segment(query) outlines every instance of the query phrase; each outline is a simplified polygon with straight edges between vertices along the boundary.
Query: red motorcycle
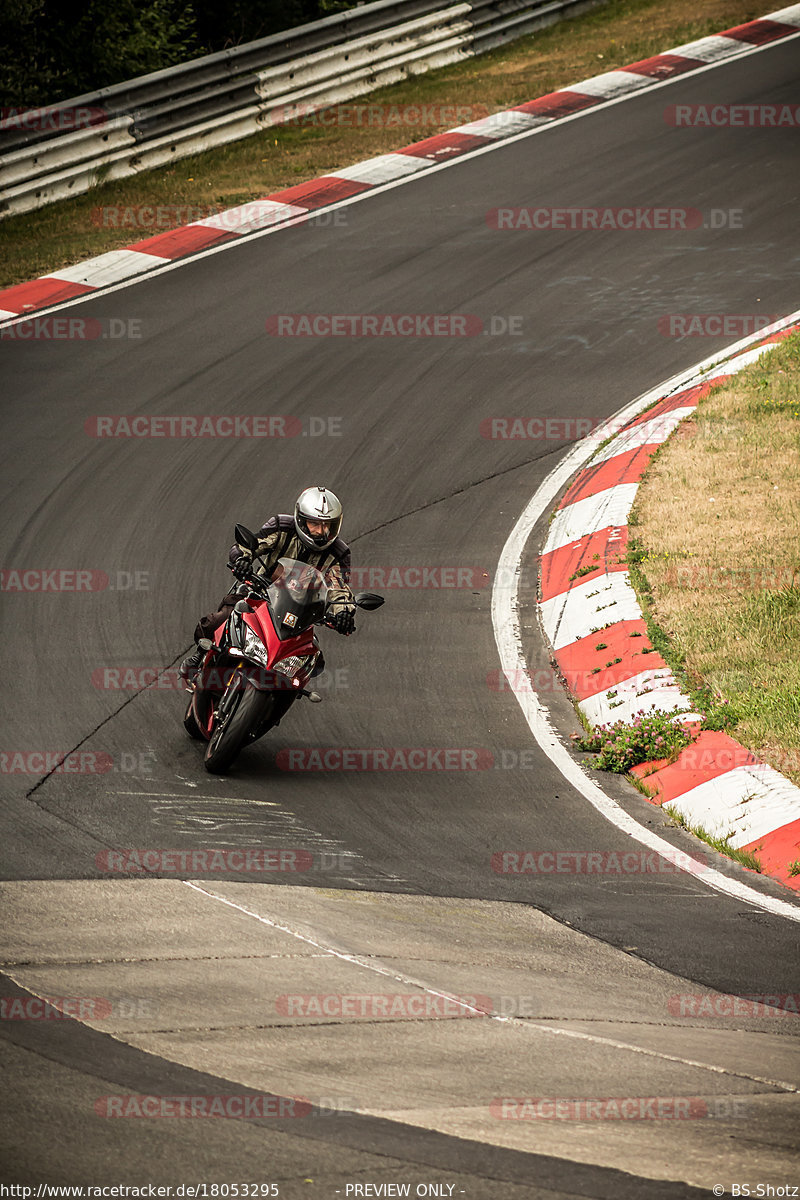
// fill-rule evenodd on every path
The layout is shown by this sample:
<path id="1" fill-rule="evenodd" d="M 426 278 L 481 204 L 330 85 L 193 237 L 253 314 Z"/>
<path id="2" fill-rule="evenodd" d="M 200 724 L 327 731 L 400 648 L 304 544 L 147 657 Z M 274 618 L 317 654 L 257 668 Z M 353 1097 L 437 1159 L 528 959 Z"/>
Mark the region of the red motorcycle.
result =
<path id="1" fill-rule="evenodd" d="M 290 558 L 280 558 L 269 579 L 255 567 L 263 561 L 257 556 L 246 566 L 240 596 L 229 619 L 215 632 L 214 640 L 202 639 L 198 643 L 206 655 L 191 687 L 191 695 L 184 719 L 184 727 L 194 739 L 207 741 L 203 765 L 212 774 L 226 773 L 242 749 L 276 726 L 301 695 L 316 703 L 323 698 L 307 686 L 324 668 L 324 659 L 313 628 L 325 622 L 328 588 L 323 575 L 309 564 Z M 239 524 L 235 528 L 236 543 L 256 553 L 258 542 L 256 535 Z M 354 600 L 362 610 L 374 610 L 384 603 L 383 597 L 370 593 L 359 593 Z"/>

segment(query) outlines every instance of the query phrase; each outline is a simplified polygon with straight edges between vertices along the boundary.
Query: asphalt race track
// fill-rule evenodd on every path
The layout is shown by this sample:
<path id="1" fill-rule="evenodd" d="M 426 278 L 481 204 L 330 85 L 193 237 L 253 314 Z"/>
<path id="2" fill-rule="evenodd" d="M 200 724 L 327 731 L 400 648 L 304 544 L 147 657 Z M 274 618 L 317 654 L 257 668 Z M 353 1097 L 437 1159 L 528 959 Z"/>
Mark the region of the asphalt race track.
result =
<path id="1" fill-rule="evenodd" d="M 6 592 L 3 608 L 5 751 L 32 765 L 29 774 L 4 772 L 0 839 L 5 938 L 2 997 L 100 997 L 75 1019 L 1 1021 L 4 1064 L 3 1179 L 16 1184 L 276 1184 L 280 1197 L 403 1194 L 485 1197 L 676 1197 L 709 1195 L 713 1186 L 799 1185 L 797 1019 L 693 1009 L 693 998 L 720 991 L 742 997 L 800 993 L 796 923 L 713 892 L 701 880 L 677 873 L 502 875 L 491 868 L 498 850 L 640 851 L 577 796 L 533 743 L 513 693 L 497 689 L 490 588 L 500 549 L 524 504 L 576 436 L 557 424 L 544 439 L 484 438 L 480 423 L 503 416 L 595 420 L 734 339 L 664 337 L 658 319 L 673 313 L 784 314 L 798 308 L 796 129 L 674 129 L 663 110 L 677 103 L 797 103 L 800 41 L 796 38 L 472 158 L 295 227 L 274 232 L 63 310 L 141 336 L 4 342 L 3 568 L 105 572 L 102 590 Z M 195 621 L 229 586 L 224 563 L 235 520 L 255 527 L 314 482 L 340 494 L 355 565 L 384 571 L 386 606 L 360 618 L 356 638 L 324 637 L 331 678 L 324 705 L 297 705 L 280 728 L 243 754 L 229 778 L 210 777 L 181 724 L 184 694 L 169 685 L 136 692 L 103 685 L 123 668 L 170 668 L 186 653 Z M 485 219 L 492 208 L 527 206 L 693 206 L 708 228 L 627 232 L 493 230 Z M 299 314 L 475 314 L 490 332 L 467 337 L 276 337 L 264 330 L 270 315 Z M 95 438 L 85 431 L 96 415 L 270 415 L 298 418 L 303 432 L 278 438 Z M 311 851 L 309 871 L 159 869 L 139 876 L 107 869 L 106 850 L 256 848 Z M 107 1096 L 261 1096 L 277 1098 L 259 1120 L 128 1117 Z M 287 770 L 288 750 L 427 748 L 432 770 Z M 698 846 L 626 785 L 611 780 L 609 794 L 681 850 Z M 660 1118 L 599 1120 L 578 1101 L 661 1098 Z M 573 1100 L 559 1119 L 520 1119 L 519 1097 Z M 70 752 L 108 772 L 36 770 L 37 754 Z M 564 737 L 579 727 L 570 704 L 554 689 L 551 708 Z M 534 623 L 524 633 L 531 663 L 547 663 Z M 535 546 L 530 546 L 527 609 L 535 600 Z M 777 884 L 757 879 L 753 890 L 792 900 Z M 482 769 L 434 769 L 451 760 Z M 488 996 L 496 1017 L 474 1012 Z"/>

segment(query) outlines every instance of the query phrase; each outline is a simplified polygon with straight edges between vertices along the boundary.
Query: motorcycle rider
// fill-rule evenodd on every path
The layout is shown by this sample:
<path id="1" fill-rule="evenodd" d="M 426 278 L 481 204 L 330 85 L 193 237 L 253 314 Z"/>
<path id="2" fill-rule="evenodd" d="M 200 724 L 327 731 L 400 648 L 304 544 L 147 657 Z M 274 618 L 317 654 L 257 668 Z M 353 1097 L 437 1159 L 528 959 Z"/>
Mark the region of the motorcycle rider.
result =
<path id="1" fill-rule="evenodd" d="M 295 503 L 294 514 L 278 514 L 269 518 L 258 532 L 258 546 L 255 553 L 238 545 L 231 546 L 228 560 L 237 578 L 244 577 L 254 556 L 261 556 L 265 565 L 256 567 L 256 571 L 271 577 L 280 557 L 293 558 L 317 568 L 323 575 L 329 588 L 325 624 L 347 637 L 355 631 L 355 601 L 349 585 L 351 559 L 349 547 L 339 535 L 343 516 L 342 506 L 335 494 L 322 485 L 304 489 Z M 229 617 L 240 595 L 237 586 L 226 594 L 216 612 L 201 617 L 194 634 L 196 643 L 200 638 L 213 638 L 214 633 Z M 192 679 L 202 664 L 204 653 L 199 646 L 180 664 L 180 675 L 188 681 Z"/>

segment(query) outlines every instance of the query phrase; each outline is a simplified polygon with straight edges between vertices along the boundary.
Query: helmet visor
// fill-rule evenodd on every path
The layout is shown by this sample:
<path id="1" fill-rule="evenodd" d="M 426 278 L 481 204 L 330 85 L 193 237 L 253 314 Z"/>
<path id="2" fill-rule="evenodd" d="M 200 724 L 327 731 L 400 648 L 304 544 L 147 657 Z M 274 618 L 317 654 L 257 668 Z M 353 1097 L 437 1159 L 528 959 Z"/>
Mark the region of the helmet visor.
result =
<path id="1" fill-rule="evenodd" d="M 336 540 L 341 524 L 341 516 L 329 518 L 319 518 L 315 516 L 308 516 L 298 511 L 295 517 L 297 527 L 302 539 L 309 545 L 321 549 L 327 548 Z"/>

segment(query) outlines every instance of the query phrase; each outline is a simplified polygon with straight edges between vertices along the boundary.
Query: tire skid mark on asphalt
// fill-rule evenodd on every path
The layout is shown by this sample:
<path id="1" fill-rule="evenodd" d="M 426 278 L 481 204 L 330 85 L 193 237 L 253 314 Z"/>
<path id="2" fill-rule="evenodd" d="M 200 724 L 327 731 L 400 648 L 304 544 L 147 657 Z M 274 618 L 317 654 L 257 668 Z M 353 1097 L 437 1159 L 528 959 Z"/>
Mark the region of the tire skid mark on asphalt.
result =
<path id="1" fill-rule="evenodd" d="M 263 843 L 264 837 L 288 838 L 286 844 L 348 860 L 339 870 L 327 872 L 319 884 L 332 881 L 334 877 L 361 887 L 387 883 L 408 885 L 410 881 L 389 871 L 374 871 L 357 851 L 351 850 L 337 838 L 327 836 L 307 825 L 277 802 L 230 795 L 190 792 L 185 793 L 134 791 L 116 791 L 113 795 L 141 797 L 150 801 L 154 814 L 152 826 L 173 830 L 185 837 L 207 838 L 215 834 L 215 847 L 248 847 Z M 248 814 L 248 809 L 265 810 Z M 255 844 L 253 833 L 259 836 Z"/>

